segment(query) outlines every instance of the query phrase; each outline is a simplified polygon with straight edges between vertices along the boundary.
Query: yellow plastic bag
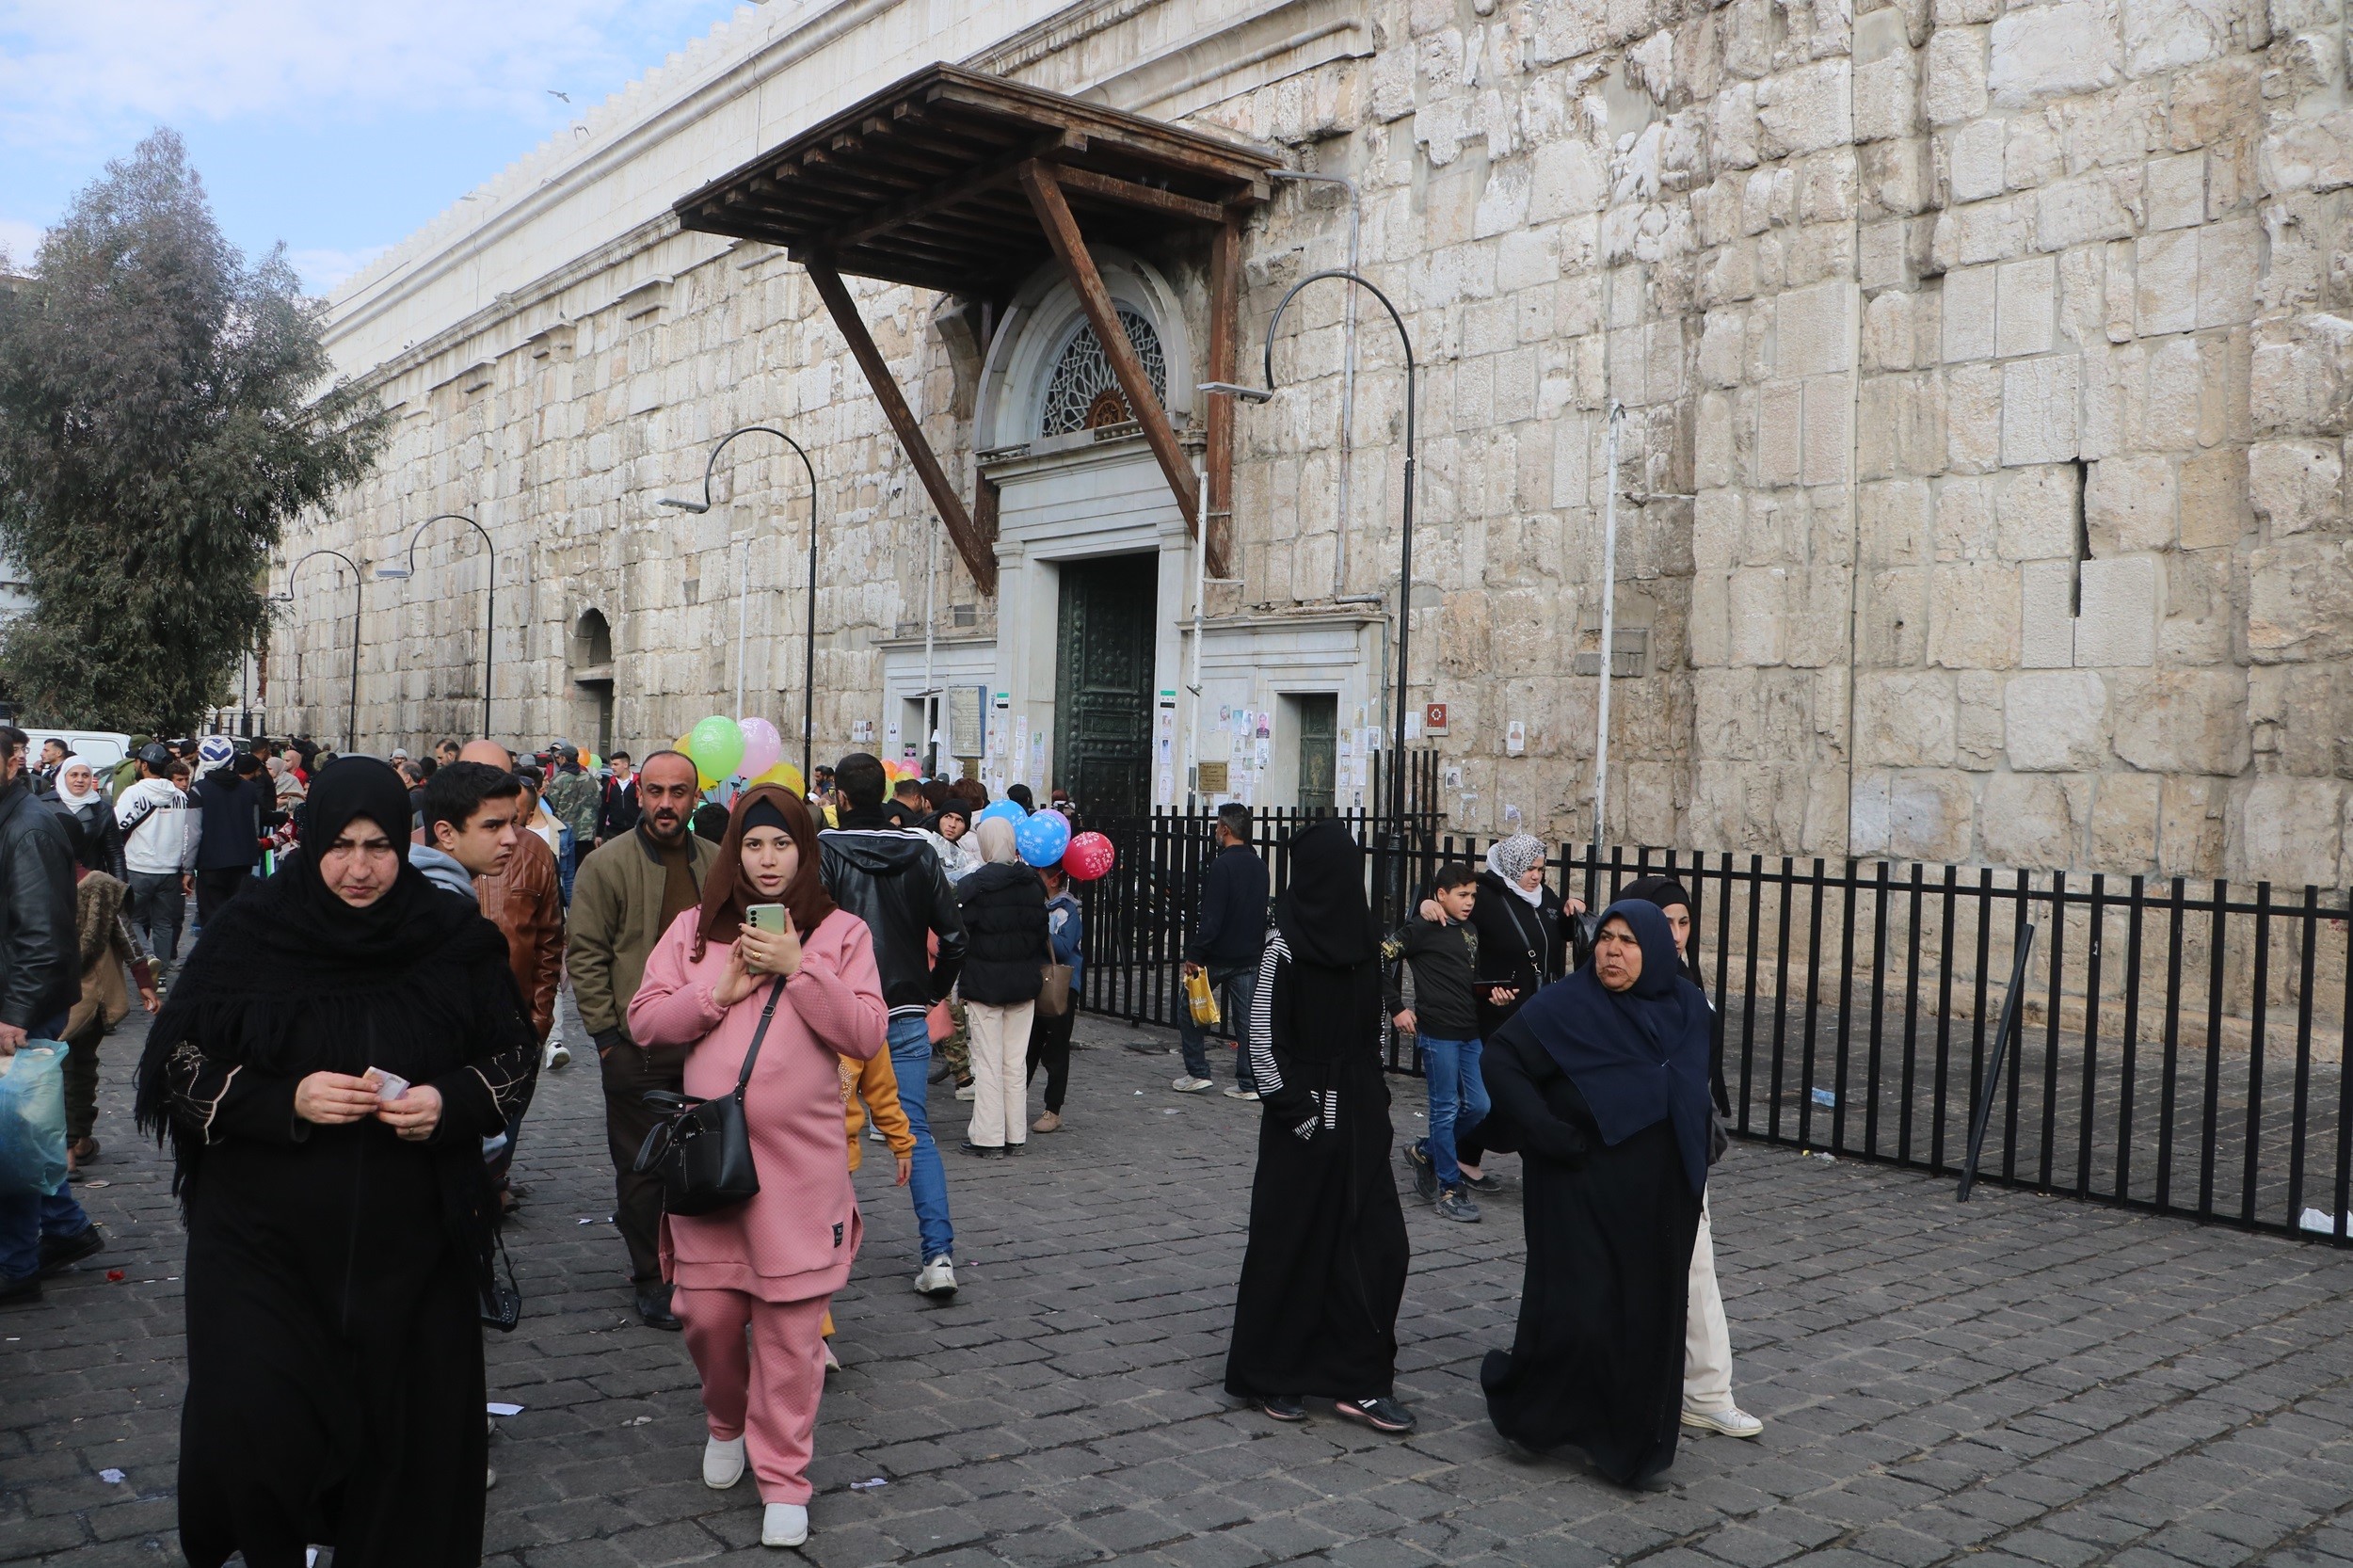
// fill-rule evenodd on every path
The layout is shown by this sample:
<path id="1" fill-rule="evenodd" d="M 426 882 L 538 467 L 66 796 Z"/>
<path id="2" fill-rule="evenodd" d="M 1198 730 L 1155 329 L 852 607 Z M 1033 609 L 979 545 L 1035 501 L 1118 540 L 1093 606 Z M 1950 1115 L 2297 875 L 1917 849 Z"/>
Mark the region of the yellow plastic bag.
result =
<path id="1" fill-rule="evenodd" d="M 1197 1026 L 1208 1027 L 1222 1023 L 1222 1015 L 1206 968 L 1197 968 L 1184 977 L 1183 985 L 1192 1019 Z"/>

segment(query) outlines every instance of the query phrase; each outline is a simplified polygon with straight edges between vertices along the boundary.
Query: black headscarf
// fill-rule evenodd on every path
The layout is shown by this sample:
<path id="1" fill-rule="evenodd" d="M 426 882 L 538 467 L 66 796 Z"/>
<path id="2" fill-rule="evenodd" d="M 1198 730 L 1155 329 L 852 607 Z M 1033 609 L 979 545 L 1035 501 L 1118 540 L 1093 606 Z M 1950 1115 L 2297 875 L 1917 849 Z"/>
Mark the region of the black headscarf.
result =
<path id="1" fill-rule="evenodd" d="M 1671 1120 L 1691 1191 L 1704 1192 L 1708 1163 L 1709 1052 L 1714 1022 L 1706 1000 L 1680 971 L 1672 931 L 1657 904 L 1622 898 L 1602 912 L 1599 927 L 1621 919 L 1635 935 L 1644 957 L 1641 974 L 1627 992 L 1614 993 L 1602 984 L 1592 965 L 1538 992 L 1516 1015 L 1582 1094 L 1607 1144 L 1612 1145 L 1662 1120 Z"/>
<path id="2" fill-rule="evenodd" d="M 1338 820 L 1326 818 L 1297 832 L 1289 841 L 1289 882 L 1275 903 L 1274 920 L 1295 961 L 1335 968 L 1348 968 L 1369 960 L 1379 948 L 1379 937 L 1365 892 L 1362 849 Z"/>
<path id="3" fill-rule="evenodd" d="M 464 1063 L 484 1043 L 464 1036 L 488 1017 L 504 1028 L 519 1007 L 504 936 L 469 898 L 435 887 L 408 860 L 408 793 L 396 772 L 379 760 L 351 756 L 316 774 L 309 794 L 307 845 L 266 881 L 247 886 L 214 913 L 150 1030 L 139 1069 L 136 1112 L 140 1126 L 160 1134 L 172 1130 L 178 1162 L 175 1191 L 191 1178 L 202 1141 L 180 1139 L 169 1122 L 168 1062 L 175 1048 L 191 1042 L 214 1062 L 291 1078 L 323 1070 L 359 1076 L 374 1065 L 423 1083 Z M 393 886 L 365 909 L 348 905 L 326 886 L 319 857 L 352 821 L 371 819 L 391 838 L 402 863 Z"/>
<path id="4" fill-rule="evenodd" d="M 1626 885 L 1616 896 L 1619 901 L 1641 900 L 1665 910 L 1680 904 L 1690 916 L 1696 913 L 1690 895 L 1678 879 L 1663 874 L 1646 874 Z M 1705 984 L 1697 960 L 1698 936 L 1695 926 L 1684 948 L 1680 967 L 1685 976 L 1705 992 Z"/>

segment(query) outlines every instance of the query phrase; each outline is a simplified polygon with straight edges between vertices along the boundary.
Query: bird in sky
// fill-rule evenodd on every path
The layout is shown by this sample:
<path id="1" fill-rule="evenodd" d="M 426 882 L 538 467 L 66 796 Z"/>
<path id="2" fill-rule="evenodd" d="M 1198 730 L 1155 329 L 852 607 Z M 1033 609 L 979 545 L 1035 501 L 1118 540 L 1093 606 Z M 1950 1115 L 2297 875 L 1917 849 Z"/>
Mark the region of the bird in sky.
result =
<path id="1" fill-rule="evenodd" d="M 550 94 L 568 104 L 570 102 L 569 95 L 557 89 L 544 89 Z"/>

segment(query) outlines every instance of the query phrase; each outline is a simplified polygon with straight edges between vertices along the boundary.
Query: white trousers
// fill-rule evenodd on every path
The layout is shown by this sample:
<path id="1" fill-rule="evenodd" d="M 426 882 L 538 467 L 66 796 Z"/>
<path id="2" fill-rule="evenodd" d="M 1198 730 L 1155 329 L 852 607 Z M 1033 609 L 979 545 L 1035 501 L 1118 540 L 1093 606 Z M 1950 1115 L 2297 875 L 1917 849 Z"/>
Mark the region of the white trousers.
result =
<path id="1" fill-rule="evenodd" d="M 975 1145 L 990 1148 L 1025 1144 L 1028 1133 L 1026 1056 L 1035 1003 L 1032 1001 L 1005 1007 L 968 1000 L 968 1041 L 975 1093 L 968 1138 Z"/>
<path id="2" fill-rule="evenodd" d="M 1731 1346 L 1713 1257 L 1711 1220 L 1705 1198 L 1689 1271 L 1686 1345 L 1687 1357 L 1682 1398 L 1686 1408 L 1700 1412 L 1720 1412 L 1733 1408 Z"/>

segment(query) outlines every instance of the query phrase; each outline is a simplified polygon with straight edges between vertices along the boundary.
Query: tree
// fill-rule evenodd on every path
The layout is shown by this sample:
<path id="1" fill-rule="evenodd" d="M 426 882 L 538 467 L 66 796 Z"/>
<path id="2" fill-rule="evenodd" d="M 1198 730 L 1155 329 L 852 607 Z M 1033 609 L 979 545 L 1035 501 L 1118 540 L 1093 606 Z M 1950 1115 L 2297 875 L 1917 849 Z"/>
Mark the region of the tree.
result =
<path id="1" fill-rule="evenodd" d="M 184 734 L 220 696 L 241 656 L 259 643 L 267 616 L 259 584 L 288 519 L 364 475 L 380 445 L 384 420 L 373 397 L 334 380 L 321 337 L 325 303 L 304 297 L 280 245 L 252 267 L 222 236 L 178 136 L 160 128 L 82 193 L 40 246 L 31 276 L 0 290 L 0 546 L 24 572 L 36 605 L 0 639 L 0 671 L 34 722 Z"/>

